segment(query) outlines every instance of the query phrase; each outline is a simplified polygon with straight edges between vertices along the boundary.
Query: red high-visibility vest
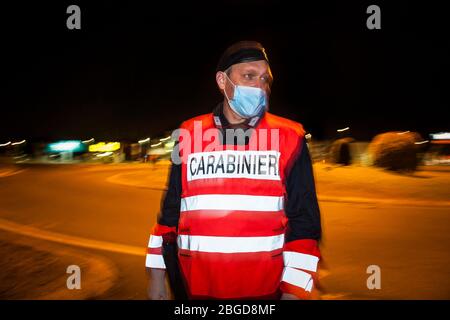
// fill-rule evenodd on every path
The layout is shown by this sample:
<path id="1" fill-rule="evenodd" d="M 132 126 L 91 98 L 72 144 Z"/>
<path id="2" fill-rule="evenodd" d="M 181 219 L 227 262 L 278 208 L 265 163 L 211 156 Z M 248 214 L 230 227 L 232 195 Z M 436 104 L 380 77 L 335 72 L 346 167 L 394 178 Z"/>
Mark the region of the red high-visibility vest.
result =
<path id="1" fill-rule="evenodd" d="M 220 148 L 219 130 L 205 140 L 198 136 L 200 127 L 202 132 L 216 128 L 212 113 L 193 118 L 183 123 L 181 129 L 190 134 L 190 141 L 180 140 L 180 146 L 191 144 L 189 148 L 182 148 L 182 195 L 178 228 L 157 225 L 150 239 L 147 266 L 165 268 L 160 252 L 162 237 L 170 233 L 177 232 L 178 254 L 181 270 L 191 298 L 209 298 L 232 299 L 275 297 L 280 290 L 300 295 L 311 291 L 313 282 L 312 274 L 316 271 L 320 254 L 315 241 L 307 239 L 284 243 L 288 220 L 285 215 L 283 206 L 286 195 L 285 180 L 299 150 L 304 133 L 301 124 L 267 113 L 257 125 L 246 146 L 227 145 Z"/>

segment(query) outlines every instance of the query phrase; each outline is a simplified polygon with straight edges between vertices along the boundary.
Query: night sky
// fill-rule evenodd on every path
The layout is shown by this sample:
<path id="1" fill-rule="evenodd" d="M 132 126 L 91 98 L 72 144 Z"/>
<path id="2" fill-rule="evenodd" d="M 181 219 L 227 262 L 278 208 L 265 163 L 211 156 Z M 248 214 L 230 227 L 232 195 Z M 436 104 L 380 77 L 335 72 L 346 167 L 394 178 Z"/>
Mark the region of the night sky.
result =
<path id="1" fill-rule="evenodd" d="M 231 43 L 241 40 L 258 40 L 266 47 L 274 77 L 270 106 L 271 112 L 301 122 L 316 139 L 334 138 L 336 129 L 349 126 L 355 139 L 371 139 L 375 134 L 390 130 L 405 130 L 418 131 L 423 134 L 450 130 L 447 112 L 450 106 L 450 35 L 446 32 L 449 12 L 431 2 L 412 3 L 404 1 L 376 2 L 313 2 L 306 4 L 301 1 L 270 2 L 256 1 L 234 1 L 205 3 L 190 1 L 175 2 L 135 1 L 82 1 L 72 0 L 44 4 L 42 0 L 2 5 L 2 79 L 7 82 L 2 85 L 0 143 L 22 139 L 34 141 L 59 139 L 134 140 L 160 135 L 177 127 L 182 121 L 199 114 L 210 112 L 222 98 L 215 84 L 215 67 L 222 52 Z M 81 30 L 67 30 L 66 25 L 66 7 L 75 3 L 81 7 Z M 367 30 L 366 25 L 366 7 L 377 3 L 381 8 L 381 30 Z"/>

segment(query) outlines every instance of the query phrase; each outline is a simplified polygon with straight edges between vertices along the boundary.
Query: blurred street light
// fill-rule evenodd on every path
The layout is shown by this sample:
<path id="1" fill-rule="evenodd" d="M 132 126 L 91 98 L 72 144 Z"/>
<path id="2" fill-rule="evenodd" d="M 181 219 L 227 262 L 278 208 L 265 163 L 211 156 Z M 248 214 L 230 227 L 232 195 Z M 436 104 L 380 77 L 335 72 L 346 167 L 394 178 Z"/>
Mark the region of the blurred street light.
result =
<path id="1" fill-rule="evenodd" d="M 104 157 L 109 156 L 113 154 L 113 152 L 105 152 L 103 153 L 97 154 L 96 157 Z"/>
<path id="2" fill-rule="evenodd" d="M 11 141 L 8 142 L 3 144 L 0 144 L 0 148 L 1 147 L 7 146 L 11 144 Z"/>
<path id="3" fill-rule="evenodd" d="M 26 142 L 26 140 L 22 140 L 22 141 L 12 143 L 11 145 L 18 145 L 22 144 Z"/>
<path id="4" fill-rule="evenodd" d="M 150 142 L 150 137 L 149 137 L 145 139 L 143 139 L 138 141 L 139 144 L 147 143 Z"/>
<path id="5" fill-rule="evenodd" d="M 82 141 L 82 143 L 86 144 L 94 142 L 96 140 L 93 138 L 90 139 Z"/>
<path id="6" fill-rule="evenodd" d="M 438 140 L 446 140 L 450 139 L 450 132 L 439 132 L 441 133 L 430 134 L 431 139 Z"/>
<path id="7" fill-rule="evenodd" d="M 337 132 L 342 132 L 346 131 L 350 129 L 349 127 L 344 127 L 346 128 L 338 129 L 337 128 Z"/>
<path id="8" fill-rule="evenodd" d="M 69 140 L 67 141 L 61 141 L 53 143 L 50 143 L 47 147 L 50 152 L 78 152 L 83 151 L 85 150 L 85 146 L 83 145 L 81 141 L 75 140 Z"/>
<path id="9" fill-rule="evenodd" d="M 89 146 L 89 152 L 110 152 L 119 150 L 121 147 L 121 146 L 120 142 L 111 142 L 107 143 L 103 142 L 98 142 L 100 143 L 93 144 Z"/>

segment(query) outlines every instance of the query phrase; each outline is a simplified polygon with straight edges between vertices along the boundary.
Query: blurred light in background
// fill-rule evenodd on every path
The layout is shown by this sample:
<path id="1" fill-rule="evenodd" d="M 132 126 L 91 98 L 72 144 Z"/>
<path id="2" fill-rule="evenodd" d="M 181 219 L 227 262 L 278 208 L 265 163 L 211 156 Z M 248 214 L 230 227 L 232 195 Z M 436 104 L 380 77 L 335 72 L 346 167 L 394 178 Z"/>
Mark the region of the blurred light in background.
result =
<path id="1" fill-rule="evenodd" d="M 450 132 L 439 132 L 441 133 L 430 134 L 431 139 L 438 140 L 446 140 L 450 139 Z"/>
<path id="2" fill-rule="evenodd" d="M 174 147 L 175 143 L 175 141 L 171 141 L 166 143 L 165 142 L 165 147 L 172 148 Z"/>
<path id="3" fill-rule="evenodd" d="M 344 127 L 346 128 L 338 129 L 337 128 L 337 132 L 342 132 L 346 131 L 350 129 L 349 127 Z"/>
<path id="4" fill-rule="evenodd" d="M 119 150 L 121 146 L 120 142 L 111 142 L 107 143 L 103 142 L 100 142 L 89 146 L 89 152 L 111 152 Z"/>
<path id="5" fill-rule="evenodd" d="M 105 153 L 100 153 L 95 156 L 97 157 L 103 157 L 110 156 L 114 153 L 112 152 L 103 152 Z"/>
<path id="6" fill-rule="evenodd" d="M 175 144 L 175 141 L 167 141 L 169 142 L 165 143 L 164 148 L 165 152 L 170 153 L 173 151 L 173 148 Z"/>
<path id="7" fill-rule="evenodd" d="M 171 136 L 167 136 L 169 137 L 162 138 L 158 141 L 163 142 L 168 140 L 172 137 Z"/>
<path id="8" fill-rule="evenodd" d="M 26 140 L 22 140 L 22 141 L 12 143 L 11 145 L 18 145 L 22 144 L 26 142 Z"/>
<path id="9" fill-rule="evenodd" d="M 7 146 L 11 144 L 11 141 L 7 142 L 2 144 L 0 144 L 0 148 L 1 147 Z"/>
<path id="10" fill-rule="evenodd" d="M 139 140 L 138 143 L 140 144 L 146 143 L 150 142 L 150 137 L 147 138 L 142 140 Z"/>
<path id="11" fill-rule="evenodd" d="M 90 139 L 81 141 L 83 142 L 81 143 L 87 144 L 92 143 L 96 140 L 93 138 Z"/>
<path id="12" fill-rule="evenodd" d="M 85 145 L 79 140 L 67 140 L 65 141 L 61 141 L 48 144 L 47 149 L 50 152 L 81 152 L 86 150 Z"/>

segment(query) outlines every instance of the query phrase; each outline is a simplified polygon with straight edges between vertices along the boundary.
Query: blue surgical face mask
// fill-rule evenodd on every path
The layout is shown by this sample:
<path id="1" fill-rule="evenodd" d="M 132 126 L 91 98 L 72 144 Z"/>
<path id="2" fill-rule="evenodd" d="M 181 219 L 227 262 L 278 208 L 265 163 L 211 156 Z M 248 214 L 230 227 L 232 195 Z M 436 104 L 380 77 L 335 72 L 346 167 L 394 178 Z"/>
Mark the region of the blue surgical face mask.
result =
<path id="1" fill-rule="evenodd" d="M 251 118 L 260 114 L 264 110 L 267 105 L 267 96 L 264 90 L 254 87 L 235 85 L 231 80 L 225 72 L 226 76 L 230 82 L 234 87 L 234 94 L 232 99 L 229 99 L 226 93 L 226 90 L 224 90 L 225 96 L 232 110 L 236 113 L 243 118 Z"/>

